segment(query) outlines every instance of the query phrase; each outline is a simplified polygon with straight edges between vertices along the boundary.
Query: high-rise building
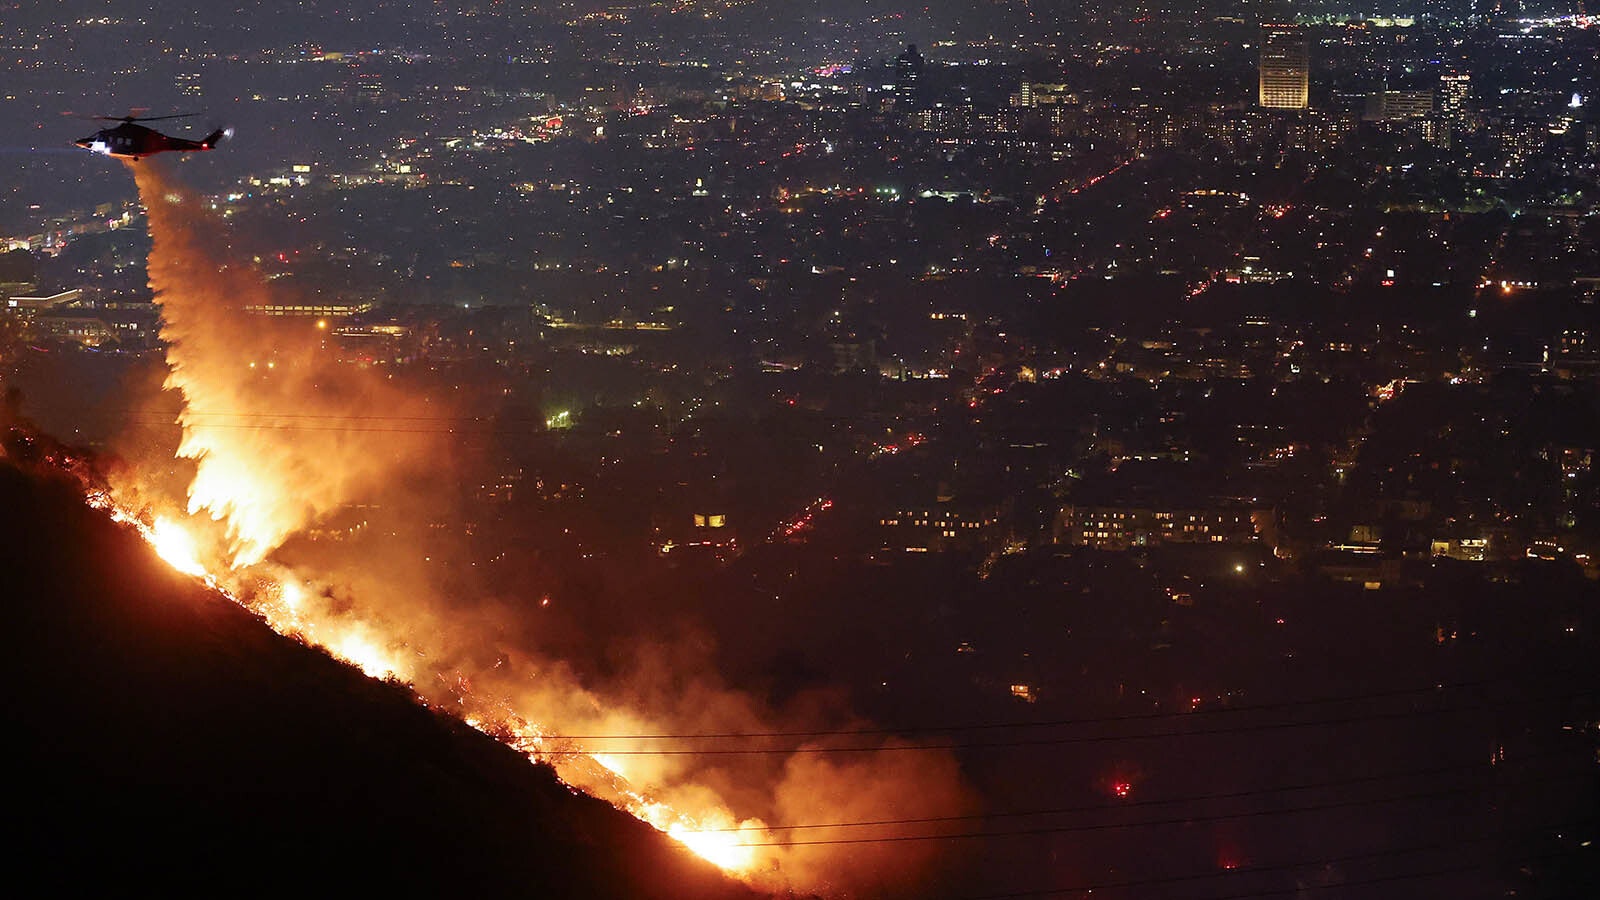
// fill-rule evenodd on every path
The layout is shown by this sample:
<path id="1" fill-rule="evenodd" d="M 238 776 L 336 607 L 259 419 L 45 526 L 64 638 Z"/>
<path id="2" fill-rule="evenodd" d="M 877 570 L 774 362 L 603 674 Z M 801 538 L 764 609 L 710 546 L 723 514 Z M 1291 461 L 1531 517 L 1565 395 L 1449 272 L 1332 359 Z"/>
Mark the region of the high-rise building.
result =
<path id="1" fill-rule="evenodd" d="M 1463 124 L 1467 115 L 1467 104 L 1471 89 L 1471 76 L 1463 73 L 1448 73 L 1440 77 L 1438 92 L 1438 108 L 1442 118 L 1454 124 Z"/>
<path id="2" fill-rule="evenodd" d="M 894 61 L 895 89 L 895 99 L 897 108 L 904 110 L 916 109 L 921 106 L 922 94 L 921 82 L 924 63 L 924 58 L 917 49 L 916 44 L 911 44 Z"/>
<path id="3" fill-rule="evenodd" d="M 1019 90 L 1010 97 L 1011 107 L 1027 108 L 1076 103 L 1078 98 L 1069 90 L 1068 85 L 1037 82 L 1025 80 L 1020 83 Z"/>
<path id="4" fill-rule="evenodd" d="M 1385 90 L 1368 96 L 1365 118 L 1370 121 L 1395 121 L 1424 118 L 1430 115 L 1434 110 L 1434 95 L 1432 91 L 1392 90 Z"/>
<path id="5" fill-rule="evenodd" d="M 1259 105 L 1269 109 L 1306 109 L 1309 104 L 1309 39 L 1304 27 L 1288 24 L 1265 24 L 1262 28 L 1259 70 Z"/>

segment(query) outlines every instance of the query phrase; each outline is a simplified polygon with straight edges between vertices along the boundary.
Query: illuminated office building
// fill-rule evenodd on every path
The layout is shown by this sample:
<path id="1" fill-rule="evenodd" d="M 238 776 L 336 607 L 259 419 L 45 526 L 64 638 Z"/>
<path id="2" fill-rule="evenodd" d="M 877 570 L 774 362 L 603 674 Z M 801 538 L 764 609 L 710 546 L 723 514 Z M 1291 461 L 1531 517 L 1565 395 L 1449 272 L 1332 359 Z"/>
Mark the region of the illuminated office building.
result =
<path id="1" fill-rule="evenodd" d="M 1309 64 L 1308 35 L 1303 27 L 1294 25 L 1267 24 L 1262 28 L 1259 70 L 1259 103 L 1262 108 L 1299 110 L 1308 108 Z"/>

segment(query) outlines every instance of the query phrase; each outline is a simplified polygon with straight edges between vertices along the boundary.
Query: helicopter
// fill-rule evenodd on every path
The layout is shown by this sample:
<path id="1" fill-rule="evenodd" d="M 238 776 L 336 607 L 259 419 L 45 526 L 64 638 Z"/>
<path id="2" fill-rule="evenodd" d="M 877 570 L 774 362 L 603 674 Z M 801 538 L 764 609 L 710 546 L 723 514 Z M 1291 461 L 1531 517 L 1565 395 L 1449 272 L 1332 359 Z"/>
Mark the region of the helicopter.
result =
<path id="1" fill-rule="evenodd" d="M 218 129 L 198 141 L 168 136 L 137 123 L 187 118 L 196 114 L 182 114 L 146 118 L 130 115 L 122 117 L 99 116 L 87 117 L 95 120 L 120 122 L 117 126 L 100 130 L 94 134 L 74 142 L 77 146 L 115 158 L 136 161 L 144 157 L 163 152 L 191 152 L 212 150 L 224 139 L 231 136 L 232 128 Z"/>

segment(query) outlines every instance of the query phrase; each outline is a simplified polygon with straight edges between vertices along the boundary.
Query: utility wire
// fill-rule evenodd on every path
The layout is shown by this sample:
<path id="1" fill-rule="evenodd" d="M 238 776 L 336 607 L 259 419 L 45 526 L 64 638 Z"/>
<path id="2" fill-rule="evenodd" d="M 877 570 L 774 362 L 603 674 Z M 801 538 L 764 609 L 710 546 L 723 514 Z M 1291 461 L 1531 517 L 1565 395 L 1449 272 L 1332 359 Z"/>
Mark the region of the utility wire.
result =
<path id="1" fill-rule="evenodd" d="M 1147 712 L 1098 717 L 1085 717 L 1037 721 L 998 722 L 890 728 L 873 728 L 795 731 L 627 734 L 559 735 L 552 736 L 572 740 L 716 739 L 738 738 L 820 737 L 866 735 L 891 735 L 1033 728 L 1045 728 L 1215 716 L 1256 711 L 1288 709 L 1317 705 L 1357 702 L 1488 686 L 1499 682 L 1497 678 L 1472 681 L 1434 684 L 1429 686 L 1345 695 L 1333 695 L 1313 698 L 1175 712 Z"/>
<path id="2" fill-rule="evenodd" d="M 170 418 L 156 410 L 97 407 L 36 406 L 26 405 L 25 413 L 34 418 L 43 413 L 87 412 L 92 413 L 122 412 L 134 417 L 118 423 L 123 427 L 164 428 L 179 427 L 178 415 L 210 419 L 325 420 L 332 422 L 457 423 L 488 426 L 480 429 L 437 427 L 410 427 L 382 428 L 294 421 L 244 422 L 197 421 L 189 423 L 189 427 L 272 430 L 423 433 L 548 434 L 554 435 L 542 417 L 485 415 L 466 416 L 411 416 L 380 414 L 348 414 L 220 412 L 173 412 Z"/>
<path id="3" fill-rule="evenodd" d="M 1020 898 L 1170 884 L 1283 872 L 1310 867 L 1317 867 L 1453 849 L 1498 841 L 1521 834 L 1532 834 L 1593 824 L 1587 821 L 1561 824 L 1522 832 L 1509 832 L 1455 841 L 1426 844 L 1288 863 L 1243 867 L 1221 871 L 1087 884 L 1070 887 L 1043 889 L 963 897 L 959 900 L 1020 900 Z M 1481 870 L 1481 862 L 1467 865 L 1375 877 L 1321 886 L 1306 886 L 1310 891 L 1454 874 Z M 1291 893 L 1301 888 L 1294 887 L 1215 896 L 1207 900 L 1245 900 Z M 1527 861 L 1539 861 L 1579 854 L 1580 850 L 1567 850 L 1528 857 Z"/>
<path id="4" fill-rule="evenodd" d="M 1032 746 L 1052 746 L 1236 734 L 1353 724 L 1363 722 L 1406 719 L 1483 711 L 1484 705 L 1464 705 L 1424 710 L 1404 710 L 1298 721 L 1243 724 L 1220 728 L 1158 731 L 1123 735 L 1089 735 L 964 743 L 948 742 L 944 743 L 837 747 L 804 746 L 800 747 L 599 750 L 594 749 L 544 750 L 543 756 L 566 756 L 599 753 L 609 756 L 713 756 L 899 752 L 986 749 Z M 1541 702 L 1551 702 L 1594 694 L 1592 690 L 1546 699 Z M 1518 699 L 1506 702 L 1524 706 L 1537 701 Z M 552 736 L 550 740 L 560 740 L 560 736 Z"/>
<path id="5" fill-rule="evenodd" d="M 535 435 L 552 433 L 543 428 L 512 429 L 498 428 L 469 429 L 465 428 L 393 428 L 350 426 L 328 426 L 285 424 L 248 424 L 192 423 L 186 427 L 213 429 L 272 431 L 359 433 L 486 435 L 502 435 L 506 434 Z M 147 422 L 129 422 L 124 424 L 132 427 L 155 428 L 178 427 L 177 423 Z"/>
<path id="6" fill-rule="evenodd" d="M 785 847 L 884 844 L 927 841 L 1022 837 L 1055 834 L 1080 833 L 1168 825 L 1183 825 L 1296 814 L 1357 807 L 1409 802 L 1479 792 L 1482 787 L 1457 787 L 1446 789 L 1383 797 L 1335 801 L 1318 804 L 1197 816 L 1193 815 L 1120 823 L 1099 823 L 992 831 L 955 832 L 939 834 L 781 841 L 743 842 L 730 846 L 747 847 Z M 1515 782 L 1508 786 L 1523 786 L 1540 783 L 1569 780 L 1580 776 L 1563 774 Z"/>
<path id="7" fill-rule="evenodd" d="M 1405 778 L 1420 778 L 1461 773 L 1486 773 L 1492 770 L 1482 763 L 1404 771 L 1342 779 L 1284 785 L 1276 787 L 1173 797 L 1162 799 L 1148 799 L 1052 808 L 909 818 L 785 825 L 764 825 L 762 830 L 770 832 L 829 828 L 878 827 L 893 825 L 972 821 L 1058 815 L 1236 799 L 1303 791 L 1350 787 Z M 701 829 L 700 833 L 737 833 L 744 829 L 734 828 Z M 1551 756 L 1550 751 L 1536 756 Z"/>
<path id="8" fill-rule="evenodd" d="M 452 422 L 485 421 L 503 421 L 542 423 L 544 418 L 531 416 L 509 417 L 494 415 L 406 415 L 359 413 L 344 414 L 330 413 L 199 411 L 185 408 L 173 413 L 180 415 L 229 418 L 268 418 L 399 421 Z M 47 406 L 38 409 L 53 412 L 102 412 L 113 411 L 146 417 L 162 415 L 158 410 L 121 407 L 106 408 L 91 406 Z"/>

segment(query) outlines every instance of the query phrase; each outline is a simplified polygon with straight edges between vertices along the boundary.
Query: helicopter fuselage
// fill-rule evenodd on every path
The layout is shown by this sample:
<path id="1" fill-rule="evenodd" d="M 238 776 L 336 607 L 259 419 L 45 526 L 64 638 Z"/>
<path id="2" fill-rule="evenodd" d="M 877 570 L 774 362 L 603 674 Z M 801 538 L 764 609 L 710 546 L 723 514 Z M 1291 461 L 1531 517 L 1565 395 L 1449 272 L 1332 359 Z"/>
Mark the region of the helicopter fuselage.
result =
<path id="1" fill-rule="evenodd" d="M 114 127 L 102 130 L 74 142 L 77 146 L 115 158 L 133 160 L 164 152 L 195 152 L 212 150 L 225 135 L 223 130 L 216 131 L 199 141 L 172 137 L 135 123 L 126 121 Z"/>

